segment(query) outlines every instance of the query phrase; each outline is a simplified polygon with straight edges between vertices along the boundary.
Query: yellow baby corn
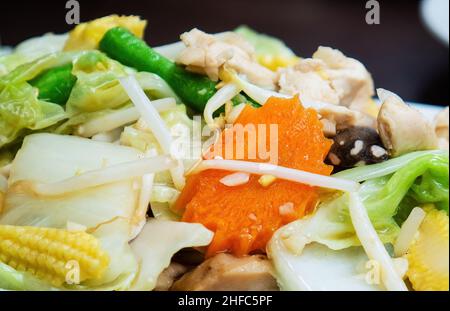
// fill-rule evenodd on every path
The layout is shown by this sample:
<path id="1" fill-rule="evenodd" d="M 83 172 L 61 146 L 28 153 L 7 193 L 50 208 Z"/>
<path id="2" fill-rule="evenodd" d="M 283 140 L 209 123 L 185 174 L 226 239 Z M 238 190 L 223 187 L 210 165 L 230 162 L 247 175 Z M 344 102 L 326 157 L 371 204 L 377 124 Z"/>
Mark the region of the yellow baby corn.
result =
<path id="1" fill-rule="evenodd" d="M 409 262 L 409 268 L 407 275 L 414 289 L 420 291 L 449 291 L 449 218 L 445 212 L 433 209 L 428 211 L 427 215 L 420 228 L 418 236 L 408 251 L 407 258 Z"/>
<path id="2" fill-rule="evenodd" d="M 83 231 L 73 232 L 65 230 L 44 228 L 11 226 L 0 225 L 0 262 L 4 263 L 21 272 L 27 272 L 58 287 L 63 285 L 66 281 L 70 271 L 69 269 L 79 268 L 77 279 L 81 282 L 85 280 L 101 278 L 109 264 L 109 258 L 107 254 L 101 250 L 99 241 L 93 236 Z"/>

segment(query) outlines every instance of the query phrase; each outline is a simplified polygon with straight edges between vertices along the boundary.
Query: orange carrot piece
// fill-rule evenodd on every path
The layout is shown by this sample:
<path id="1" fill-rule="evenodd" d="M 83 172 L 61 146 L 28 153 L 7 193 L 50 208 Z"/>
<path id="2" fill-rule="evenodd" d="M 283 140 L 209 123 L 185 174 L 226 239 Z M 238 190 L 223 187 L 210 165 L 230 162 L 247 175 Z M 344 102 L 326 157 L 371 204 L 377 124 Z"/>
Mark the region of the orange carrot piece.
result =
<path id="1" fill-rule="evenodd" d="M 177 209 L 185 209 L 182 221 L 200 223 L 216 233 L 208 249 L 207 256 L 212 256 L 219 252 L 230 252 L 238 256 L 243 256 L 255 251 L 263 251 L 274 232 L 282 226 L 298 219 L 313 211 L 317 203 L 318 195 L 314 187 L 283 180 L 277 180 L 265 188 L 258 181 L 260 176 L 252 175 L 248 183 L 233 187 L 224 186 L 220 180 L 232 172 L 217 170 L 208 170 L 189 177 L 186 186 L 176 204 Z M 303 108 L 298 98 L 289 99 L 271 98 L 262 108 L 246 107 L 235 123 L 232 129 L 225 130 L 219 140 L 212 148 L 207 157 L 220 156 L 225 159 L 236 159 L 236 150 L 227 156 L 225 151 L 228 143 L 225 138 L 228 131 L 233 131 L 240 125 L 255 125 L 257 138 L 266 134 L 266 148 L 270 146 L 270 131 L 263 132 L 258 129 L 258 124 L 269 125 L 275 123 L 278 127 L 278 160 L 276 164 L 319 174 L 330 175 L 332 168 L 323 162 L 332 144 L 323 134 L 322 125 L 315 110 Z M 245 150 L 243 160 L 261 162 L 268 162 L 268 159 L 259 157 L 249 158 L 249 153 L 254 147 L 249 140 L 250 135 L 245 135 L 245 141 L 231 140 L 234 148 L 243 146 Z"/>

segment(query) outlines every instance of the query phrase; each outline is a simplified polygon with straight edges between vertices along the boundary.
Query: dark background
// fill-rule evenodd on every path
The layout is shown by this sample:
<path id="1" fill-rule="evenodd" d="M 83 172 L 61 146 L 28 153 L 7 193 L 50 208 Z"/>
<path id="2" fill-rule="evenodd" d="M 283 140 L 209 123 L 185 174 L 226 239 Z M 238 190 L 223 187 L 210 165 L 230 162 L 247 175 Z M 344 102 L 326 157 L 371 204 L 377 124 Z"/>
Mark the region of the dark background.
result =
<path id="1" fill-rule="evenodd" d="M 232 29 L 242 24 L 246 24 L 259 31 L 282 38 L 299 56 L 310 56 L 320 44 L 338 48 L 345 53 L 362 61 L 373 74 L 377 87 L 382 87 L 398 93 L 407 100 L 448 106 L 449 48 L 437 40 L 426 28 L 420 18 L 420 1 L 402 0 L 379 0 L 381 7 L 381 25 L 367 25 L 365 21 L 365 0 L 208 0 L 185 1 L 177 0 L 79 0 L 81 8 L 81 20 L 86 21 L 113 13 L 139 15 L 149 21 L 146 36 L 147 41 L 154 46 L 176 41 L 181 33 L 195 27 L 211 33 Z M 65 23 L 65 0 L 53 1 L 10 1 L 0 0 L 0 36 L 2 45 L 14 45 L 29 37 L 40 35 L 46 32 L 65 32 L 73 28 Z"/>

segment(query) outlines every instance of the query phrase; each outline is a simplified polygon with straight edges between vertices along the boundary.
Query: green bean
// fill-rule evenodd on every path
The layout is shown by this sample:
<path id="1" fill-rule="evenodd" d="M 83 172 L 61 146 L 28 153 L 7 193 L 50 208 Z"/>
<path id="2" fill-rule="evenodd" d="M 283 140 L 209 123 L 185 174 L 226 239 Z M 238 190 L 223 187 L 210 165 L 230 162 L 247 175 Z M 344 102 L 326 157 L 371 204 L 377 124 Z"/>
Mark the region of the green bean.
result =
<path id="1" fill-rule="evenodd" d="M 29 82 L 32 86 L 36 87 L 39 91 L 38 99 L 54 103 L 62 106 L 65 105 L 77 80 L 77 79 L 72 73 L 72 64 L 68 64 L 62 66 L 53 68 L 46 71 L 42 73 L 38 76 Z"/>
<path id="2" fill-rule="evenodd" d="M 203 111 L 207 102 L 216 93 L 216 82 L 211 81 L 210 78 L 189 72 L 182 67 L 178 65 L 156 52 L 143 41 L 135 36 L 126 29 L 117 27 L 110 30 L 105 34 L 100 43 L 100 50 L 107 54 L 111 58 L 116 60 L 123 64 L 134 68 L 139 71 L 144 71 L 153 73 L 158 75 L 168 83 L 186 105 L 197 111 Z"/>

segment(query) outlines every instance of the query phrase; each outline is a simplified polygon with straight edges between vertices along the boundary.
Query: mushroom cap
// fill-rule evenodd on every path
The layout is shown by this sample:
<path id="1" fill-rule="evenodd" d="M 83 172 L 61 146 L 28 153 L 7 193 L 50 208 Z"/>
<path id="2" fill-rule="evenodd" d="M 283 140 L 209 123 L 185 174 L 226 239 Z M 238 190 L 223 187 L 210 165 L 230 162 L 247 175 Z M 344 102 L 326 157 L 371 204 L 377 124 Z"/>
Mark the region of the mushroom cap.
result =
<path id="1" fill-rule="evenodd" d="M 369 127 L 351 127 L 338 131 L 337 134 L 334 138 L 334 142 L 327 159 L 334 165 L 336 170 L 351 168 L 360 165 L 366 165 L 378 163 L 388 160 L 388 153 L 383 147 L 382 142 L 376 130 Z"/>

